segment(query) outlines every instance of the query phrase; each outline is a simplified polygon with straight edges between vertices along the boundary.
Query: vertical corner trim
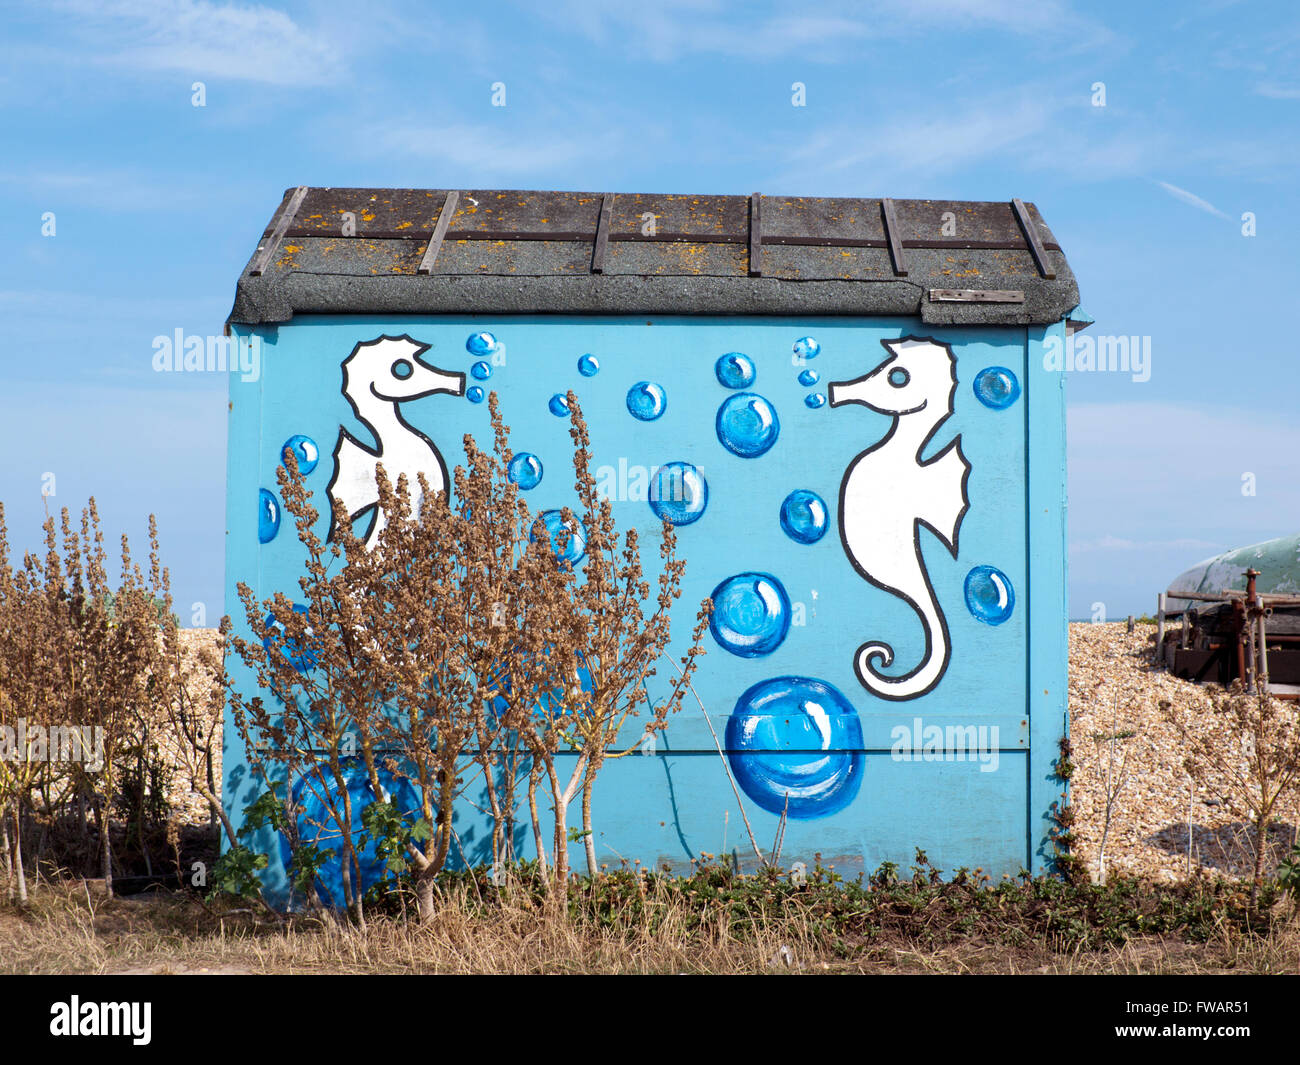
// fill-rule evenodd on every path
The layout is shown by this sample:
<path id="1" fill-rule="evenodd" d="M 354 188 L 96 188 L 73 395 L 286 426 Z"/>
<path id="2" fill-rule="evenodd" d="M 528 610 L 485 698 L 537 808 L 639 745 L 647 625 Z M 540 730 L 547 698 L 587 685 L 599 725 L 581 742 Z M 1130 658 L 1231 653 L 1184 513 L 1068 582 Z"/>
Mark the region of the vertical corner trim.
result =
<path id="1" fill-rule="evenodd" d="M 430 274 L 449 226 L 451 219 L 458 207 L 459 195 L 458 190 L 451 190 L 447 194 L 439 213 L 438 219 L 433 232 L 417 270 L 417 274 Z"/>
<path id="2" fill-rule="evenodd" d="M 750 277 L 762 277 L 761 255 L 762 251 L 761 212 L 761 194 L 756 192 L 750 196 L 749 225 L 749 261 L 748 273 Z"/>
<path id="3" fill-rule="evenodd" d="M 896 216 L 895 205 L 892 199 L 886 198 L 881 200 L 881 206 L 883 225 L 895 276 L 904 277 L 908 276 L 908 266 L 906 260 L 902 241 Z"/>
<path id="4" fill-rule="evenodd" d="M 599 274 L 603 273 L 606 253 L 608 243 L 610 222 L 615 194 L 609 193 L 603 195 L 594 238 L 590 269 L 590 273 Z"/>
<path id="5" fill-rule="evenodd" d="M 1013 209 L 1019 224 L 1024 234 L 1034 261 L 1041 276 L 1046 279 L 1053 280 L 1056 276 L 1055 271 L 1047 264 L 1046 253 L 1034 223 L 1021 199 L 1017 197 L 1012 200 Z"/>
<path id="6" fill-rule="evenodd" d="M 309 186 L 299 186 L 295 190 L 278 218 L 270 235 L 260 243 L 248 270 L 249 276 L 261 276 L 294 219 L 308 191 Z"/>

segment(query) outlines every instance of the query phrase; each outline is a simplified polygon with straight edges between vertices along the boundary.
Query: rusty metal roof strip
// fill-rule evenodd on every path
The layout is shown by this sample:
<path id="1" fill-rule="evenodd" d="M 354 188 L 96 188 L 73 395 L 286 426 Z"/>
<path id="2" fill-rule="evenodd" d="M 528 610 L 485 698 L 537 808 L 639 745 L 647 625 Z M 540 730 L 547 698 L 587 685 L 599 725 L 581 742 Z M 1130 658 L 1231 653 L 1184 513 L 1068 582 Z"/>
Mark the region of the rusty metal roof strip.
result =
<path id="1" fill-rule="evenodd" d="M 430 274 L 449 227 L 451 219 L 458 207 L 459 199 L 459 191 L 451 190 L 447 194 L 441 207 L 435 227 L 417 270 L 419 274 Z"/>
<path id="2" fill-rule="evenodd" d="M 274 225 L 270 236 L 259 243 L 258 249 L 248 270 L 249 276 L 261 276 L 275 251 L 279 246 L 308 192 L 309 186 L 299 186 L 285 205 Z"/>
<path id="3" fill-rule="evenodd" d="M 932 289 L 929 292 L 929 299 L 933 302 L 1009 303 L 1024 303 L 1024 291 L 1013 290 Z"/>
<path id="4" fill-rule="evenodd" d="M 908 270 L 898 225 L 894 203 L 892 199 L 885 198 L 881 200 L 882 221 L 884 225 L 895 276 L 907 276 Z"/>
<path id="5" fill-rule="evenodd" d="M 1012 200 L 1013 207 L 1018 221 L 1024 233 L 1039 272 L 1046 279 L 1051 280 L 1055 278 L 1055 273 L 1047 264 L 1045 251 L 1034 223 L 1021 199 L 1017 197 Z"/>

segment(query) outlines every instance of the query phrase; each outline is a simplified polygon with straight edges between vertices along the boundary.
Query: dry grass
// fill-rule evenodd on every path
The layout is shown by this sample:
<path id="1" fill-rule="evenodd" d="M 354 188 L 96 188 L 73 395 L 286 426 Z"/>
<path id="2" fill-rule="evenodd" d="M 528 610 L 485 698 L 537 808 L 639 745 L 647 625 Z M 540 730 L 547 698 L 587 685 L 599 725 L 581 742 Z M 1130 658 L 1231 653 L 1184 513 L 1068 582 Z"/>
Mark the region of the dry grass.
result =
<path id="1" fill-rule="evenodd" d="M 957 943 L 927 944 L 893 933 L 831 945 L 806 916 L 796 913 L 743 928 L 729 927 L 725 915 L 699 923 L 690 909 L 667 901 L 652 934 L 645 921 L 616 919 L 605 925 L 544 912 L 521 895 L 484 909 L 467 890 L 445 896 L 434 920 L 423 926 L 393 918 L 372 918 L 365 934 L 330 919 L 298 918 L 282 924 L 244 908 L 209 910 L 188 896 L 168 895 L 108 900 L 92 898 L 81 881 L 40 889 L 27 911 L 0 908 L 0 973 L 174 974 L 621 973 L 889 973 L 1122 974 L 1293 973 L 1300 970 L 1300 924 L 1294 916 L 1263 937 L 1226 928 L 1207 942 L 1193 943 L 1176 936 L 1140 936 L 1114 947 L 1087 951 L 1052 939 L 1015 945 L 974 936 Z"/>

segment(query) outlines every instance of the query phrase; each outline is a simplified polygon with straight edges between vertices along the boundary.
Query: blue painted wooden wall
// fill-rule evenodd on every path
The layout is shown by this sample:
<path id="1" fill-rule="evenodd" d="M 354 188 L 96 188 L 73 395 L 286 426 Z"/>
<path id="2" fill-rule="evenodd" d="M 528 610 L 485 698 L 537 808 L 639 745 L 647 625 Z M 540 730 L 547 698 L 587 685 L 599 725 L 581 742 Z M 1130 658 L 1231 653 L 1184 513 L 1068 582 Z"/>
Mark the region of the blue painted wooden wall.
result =
<path id="1" fill-rule="evenodd" d="M 785 836 L 783 864 L 820 855 L 850 877 L 887 860 L 906 864 L 920 846 L 941 869 L 981 866 L 994 873 L 1044 869 L 1051 857 L 1048 814 L 1062 787 L 1051 775 L 1066 717 L 1066 637 L 1064 595 L 1065 450 L 1062 376 L 1043 369 L 1042 344 L 1065 327 L 929 327 L 914 319 L 349 317 L 301 316 L 277 328 L 234 327 L 237 337 L 262 341 L 261 379 L 231 382 L 226 610 L 244 633 L 235 582 L 248 582 L 260 596 L 295 591 L 302 558 L 289 517 L 267 543 L 259 542 L 259 488 L 277 494 L 276 469 L 284 442 L 299 434 L 316 443 L 320 461 L 308 478 L 323 514 L 341 428 L 373 445 L 342 392 L 342 364 L 360 343 L 405 335 L 429 346 L 420 360 L 499 394 L 514 450 L 539 456 L 544 478 L 523 497 L 538 511 L 573 504 L 568 423 L 547 407 L 553 394 L 575 389 L 591 425 L 593 465 L 637 498 L 614 497 L 616 521 L 639 529 L 649 571 L 656 566 L 659 519 L 638 491 L 638 471 L 682 461 L 697 467 L 709 487 L 705 514 L 677 530 L 688 573 L 674 620 L 675 655 L 692 628 L 694 606 L 728 577 L 751 572 L 775 577 L 789 600 L 789 629 L 771 653 L 741 657 L 708 636 L 696 687 L 721 737 L 730 736 L 749 821 L 765 850 L 777 829 L 772 773 L 793 772 L 800 781 Z M 926 636 L 919 613 L 903 597 L 864 579 L 883 558 L 850 559 L 839 530 L 842 480 L 857 456 L 880 445 L 894 419 L 858 402 L 809 406 L 808 397 L 867 375 L 892 357 L 884 343 L 908 337 L 948 346 L 956 378 L 951 410 L 921 454 L 928 461 L 957 436 L 969 470 L 956 559 L 928 527 L 914 535 L 951 644 L 947 667 L 925 694 L 897 700 L 872 693 L 854 669 L 859 646 L 882 641 L 895 651 L 886 674 L 905 674 L 925 658 Z M 624 858 L 681 869 L 702 852 L 751 855 L 735 799 L 703 716 L 689 697 L 654 751 L 605 764 L 594 797 L 597 852 L 610 865 Z M 747 391 L 767 399 L 780 421 L 776 442 L 756 458 L 735 455 L 718 440 L 718 407 L 738 392 L 719 383 L 715 360 L 732 351 L 749 356 L 757 375 Z M 449 468 L 463 462 L 463 433 L 491 445 L 487 405 L 461 395 L 433 394 L 401 404 L 402 417 L 435 444 Z M 727 727 L 744 693 L 769 680 L 787 696 L 765 708 L 812 707 L 787 726 L 758 728 L 758 735 L 804 752 L 745 752 L 741 720 Z M 900 465 L 890 479 L 877 474 L 855 512 L 915 533 L 905 504 L 918 473 Z M 814 491 L 829 508 L 829 530 L 815 543 L 798 543 L 781 526 L 782 501 L 794 490 Z M 225 801 L 237 825 L 255 792 L 239 737 L 228 721 L 225 734 Z M 468 805 L 456 813 L 457 830 L 470 862 L 488 860 L 489 828 Z M 663 386 L 667 410 L 656 420 L 640 421 L 627 410 L 628 390 L 643 380 Z M 934 728 L 974 729 L 990 748 L 963 758 L 934 744 Z M 484 330 L 497 338 L 496 356 L 471 354 L 466 340 Z M 800 360 L 793 349 L 806 336 L 820 345 L 815 358 Z M 588 378 L 577 367 L 582 355 L 595 355 L 600 371 Z M 866 387 L 887 392 L 888 365 Z M 485 381 L 469 373 L 480 358 L 492 367 Z M 253 682 L 231 661 L 237 683 Z M 273 855 L 272 885 L 284 876 Z M 924 508 L 951 506 L 927 497 Z"/>

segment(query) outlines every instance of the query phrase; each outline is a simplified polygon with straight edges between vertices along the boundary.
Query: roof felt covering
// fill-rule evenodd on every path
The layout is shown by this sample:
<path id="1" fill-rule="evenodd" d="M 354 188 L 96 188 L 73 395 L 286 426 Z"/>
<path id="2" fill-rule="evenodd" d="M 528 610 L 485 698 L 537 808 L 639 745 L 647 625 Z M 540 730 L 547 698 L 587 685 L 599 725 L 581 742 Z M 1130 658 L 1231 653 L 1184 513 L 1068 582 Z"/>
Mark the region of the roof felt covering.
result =
<path id="1" fill-rule="evenodd" d="M 358 314 L 494 313 L 501 314 L 917 315 L 932 324 L 1049 324 L 1062 320 L 1079 301 L 1075 279 L 1057 242 L 1033 203 L 756 196 L 615 194 L 543 191 L 443 190 L 303 188 L 287 190 L 239 281 L 230 323 L 253 324 L 284 322 L 301 313 Z"/>

